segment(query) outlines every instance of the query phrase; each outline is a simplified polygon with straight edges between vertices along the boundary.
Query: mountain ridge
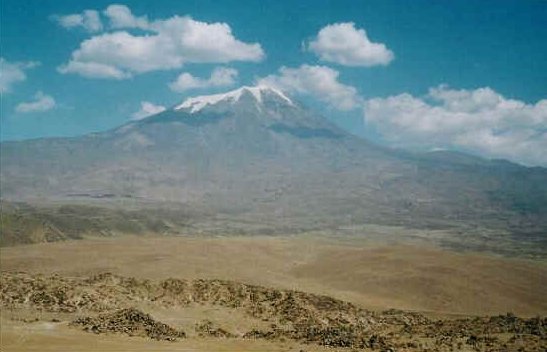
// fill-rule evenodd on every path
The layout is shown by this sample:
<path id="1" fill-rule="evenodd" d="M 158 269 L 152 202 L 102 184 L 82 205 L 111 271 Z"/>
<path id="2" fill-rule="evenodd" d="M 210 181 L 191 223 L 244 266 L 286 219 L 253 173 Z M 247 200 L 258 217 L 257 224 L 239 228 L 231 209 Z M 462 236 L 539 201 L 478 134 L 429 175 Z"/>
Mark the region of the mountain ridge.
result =
<path id="1" fill-rule="evenodd" d="M 2 143 L 1 194 L 5 201 L 73 202 L 93 198 L 94 203 L 106 204 L 121 199 L 198 208 L 213 218 L 220 216 L 243 224 L 256 223 L 278 230 L 324 228 L 371 223 L 420 227 L 497 229 L 505 233 L 539 233 L 547 229 L 547 170 L 494 162 L 455 153 L 419 155 L 378 146 L 351 134 L 281 93 L 262 87 L 244 87 L 221 95 L 192 98 L 160 113 L 107 131 L 76 137 Z M 75 194 L 90 196 L 77 198 Z"/>
<path id="2" fill-rule="evenodd" d="M 235 103 L 240 99 L 243 94 L 251 94 L 259 104 L 262 102 L 262 94 L 273 94 L 285 100 L 290 105 L 294 105 L 291 99 L 286 96 L 283 92 L 268 86 L 243 86 L 237 89 L 224 93 L 209 95 L 205 95 L 187 98 L 181 103 L 174 106 L 173 110 L 190 109 L 190 112 L 193 113 L 200 110 L 207 105 L 213 105 L 221 101 L 230 100 Z"/>

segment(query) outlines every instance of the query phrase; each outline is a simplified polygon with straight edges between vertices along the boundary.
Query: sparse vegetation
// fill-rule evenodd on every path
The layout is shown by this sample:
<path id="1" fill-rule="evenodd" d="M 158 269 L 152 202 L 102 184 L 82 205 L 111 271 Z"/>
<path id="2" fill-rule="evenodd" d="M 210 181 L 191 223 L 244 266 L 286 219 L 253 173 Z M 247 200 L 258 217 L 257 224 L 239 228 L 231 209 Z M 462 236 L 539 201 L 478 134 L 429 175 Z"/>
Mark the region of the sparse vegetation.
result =
<path id="1" fill-rule="evenodd" d="M 340 348 L 419 351 L 451 351 L 465 345 L 477 351 L 495 351 L 501 349 L 509 351 L 543 351 L 547 345 L 547 317 L 524 319 L 508 314 L 503 316 L 456 319 L 431 319 L 421 314 L 396 310 L 377 312 L 362 309 L 350 303 L 324 296 L 289 290 L 281 290 L 223 280 L 189 280 L 169 279 L 157 282 L 117 276 L 108 273 L 80 279 L 55 276 L 37 276 L 3 273 L 1 279 L 0 303 L 4 309 L 32 309 L 50 312 L 68 312 L 74 314 L 100 314 L 76 319 L 69 324 L 92 333 L 121 333 L 133 336 L 144 336 L 152 339 L 173 341 L 186 336 L 184 332 L 156 320 L 132 306 L 147 303 L 149 307 L 188 307 L 192 305 L 207 305 L 228 307 L 242 310 L 249 317 L 262 319 L 271 325 L 267 330 L 254 329 L 237 336 L 209 321 L 196 322 L 196 330 L 200 337 L 287 340 Z"/>

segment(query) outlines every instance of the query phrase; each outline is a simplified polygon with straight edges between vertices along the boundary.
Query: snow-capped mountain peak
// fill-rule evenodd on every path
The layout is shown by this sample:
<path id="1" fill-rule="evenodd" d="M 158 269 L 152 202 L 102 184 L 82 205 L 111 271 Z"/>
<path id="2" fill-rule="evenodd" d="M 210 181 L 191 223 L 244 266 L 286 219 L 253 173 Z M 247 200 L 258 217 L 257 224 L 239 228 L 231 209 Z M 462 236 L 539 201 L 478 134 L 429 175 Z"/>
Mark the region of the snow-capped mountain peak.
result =
<path id="1" fill-rule="evenodd" d="M 274 88 L 267 86 L 256 86 L 252 87 L 244 86 L 226 93 L 193 97 L 187 99 L 182 103 L 174 107 L 174 110 L 186 109 L 190 109 L 190 113 L 194 113 L 199 111 L 208 105 L 214 105 L 220 102 L 228 102 L 235 103 L 247 92 L 253 96 L 257 103 L 262 103 L 264 94 L 272 94 L 284 100 L 288 104 L 292 106 L 296 105 L 282 92 Z"/>

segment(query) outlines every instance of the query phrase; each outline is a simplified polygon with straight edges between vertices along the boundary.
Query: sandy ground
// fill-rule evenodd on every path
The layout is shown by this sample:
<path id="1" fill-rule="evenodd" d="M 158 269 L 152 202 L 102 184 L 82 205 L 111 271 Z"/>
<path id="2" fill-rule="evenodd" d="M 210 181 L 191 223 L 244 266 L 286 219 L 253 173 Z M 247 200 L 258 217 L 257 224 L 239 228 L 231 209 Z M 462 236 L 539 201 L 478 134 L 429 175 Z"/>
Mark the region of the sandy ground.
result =
<path id="1" fill-rule="evenodd" d="M 422 245 L 392 245 L 309 236 L 192 238 L 188 237 L 144 237 L 124 236 L 115 238 L 91 238 L 87 240 L 39 244 L 4 248 L 0 250 L 1 270 L 74 276 L 87 275 L 106 271 L 122 275 L 153 279 L 174 278 L 220 278 L 279 288 L 287 288 L 328 295 L 376 310 L 395 308 L 424 312 L 432 316 L 446 317 L 461 315 L 492 315 L 511 312 L 521 316 L 547 315 L 547 265 L 543 262 L 495 257 L 482 254 L 461 254 Z M 239 339 L 222 339 L 190 337 L 176 342 L 160 342 L 144 338 L 115 335 L 94 335 L 42 318 L 36 322 L 23 322 L 37 313 L 14 319 L 13 313 L 2 311 L 0 345 L 2 351 L 256 351 L 318 351 L 335 349 L 300 344 L 290 341 L 274 341 Z M 240 323 L 245 319 L 232 312 L 211 308 L 193 312 L 186 310 L 183 318 L 175 312 L 154 310 L 155 316 L 172 325 L 191 330 L 191 324 L 202 318 Z"/>
<path id="2" fill-rule="evenodd" d="M 211 278 L 226 279 L 279 288 L 292 288 L 308 292 L 324 294 L 350 301 L 369 309 L 383 309 L 394 308 L 440 314 L 491 315 L 512 312 L 521 316 L 547 315 L 547 267 L 545 263 L 475 254 L 461 254 L 424 246 L 374 244 L 312 237 L 233 237 L 205 238 L 143 237 L 125 236 L 116 238 L 50 243 L 2 248 L 0 262 L 2 271 L 19 271 L 76 276 L 108 271 L 120 275 L 154 279 L 174 278 Z"/>
<path id="3" fill-rule="evenodd" d="M 157 341 L 139 337 L 129 337 L 118 335 L 97 335 L 84 332 L 68 327 L 63 323 L 39 322 L 30 324 L 1 320 L 2 325 L 0 346 L 2 351 L 25 352 L 51 352 L 55 351 L 78 352 L 98 351 L 113 352 L 140 351 L 253 351 L 296 351 L 336 351 L 336 349 L 297 344 L 292 341 L 282 342 L 272 342 L 261 340 L 237 339 L 224 339 L 220 340 L 212 338 L 192 338 L 184 339 L 174 342 Z"/>

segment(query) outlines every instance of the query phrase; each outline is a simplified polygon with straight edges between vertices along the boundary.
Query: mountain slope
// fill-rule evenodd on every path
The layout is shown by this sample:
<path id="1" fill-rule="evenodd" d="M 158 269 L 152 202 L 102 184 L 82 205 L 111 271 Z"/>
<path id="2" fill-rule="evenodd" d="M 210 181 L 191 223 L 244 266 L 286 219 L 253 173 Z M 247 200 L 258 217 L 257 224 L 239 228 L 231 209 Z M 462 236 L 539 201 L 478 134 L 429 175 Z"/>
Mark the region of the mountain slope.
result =
<path id="1" fill-rule="evenodd" d="M 90 200 L 97 204 L 121 204 L 130 198 L 132 204 L 158 204 L 171 207 L 188 206 L 215 217 L 220 215 L 244 223 L 252 223 L 278 230 L 328 228 L 367 223 L 428 227 L 482 228 L 537 235 L 547 230 L 547 170 L 479 159 L 456 157 L 451 153 L 423 155 L 413 155 L 376 146 L 347 133 L 276 90 L 266 87 L 244 87 L 225 94 L 191 98 L 171 109 L 139 121 L 133 121 L 114 130 L 72 138 L 42 139 L 18 142 L 6 142 L 1 145 L 1 187 L 3 200 L 39 202 L 85 202 Z"/>

